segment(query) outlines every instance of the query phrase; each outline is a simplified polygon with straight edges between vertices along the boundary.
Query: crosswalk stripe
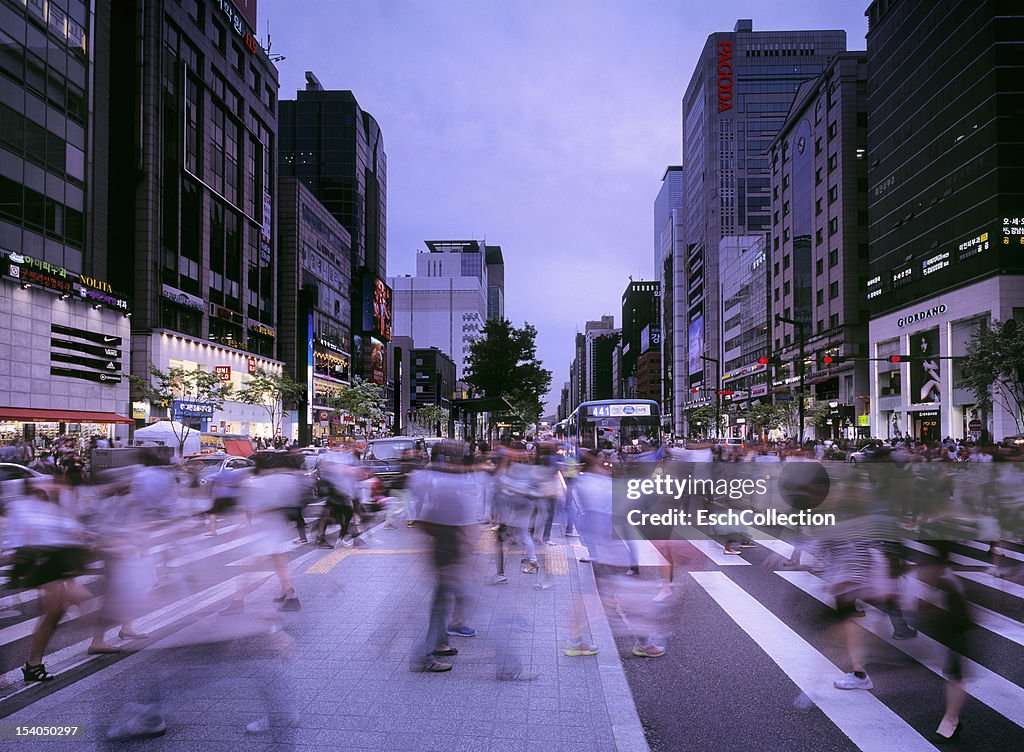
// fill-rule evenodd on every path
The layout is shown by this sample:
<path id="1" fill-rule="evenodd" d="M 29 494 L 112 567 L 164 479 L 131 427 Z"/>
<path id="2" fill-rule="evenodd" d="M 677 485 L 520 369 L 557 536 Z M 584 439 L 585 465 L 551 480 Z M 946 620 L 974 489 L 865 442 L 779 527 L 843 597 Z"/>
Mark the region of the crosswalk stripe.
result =
<path id="1" fill-rule="evenodd" d="M 1003 557 L 1010 558 L 1020 561 L 1024 561 L 1024 554 L 997 546 L 994 551 Z M 990 546 L 987 544 L 971 540 L 957 541 L 956 542 L 967 547 L 988 553 Z"/>
<path id="2" fill-rule="evenodd" d="M 700 533 L 696 529 L 690 528 L 687 532 L 687 541 L 695 548 L 719 566 L 737 566 L 750 565 L 750 562 L 737 555 L 725 555 L 723 546 Z"/>
<path id="3" fill-rule="evenodd" d="M 217 555 L 233 549 L 265 538 L 266 534 L 261 532 L 221 544 L 189 553 L 176 558 L 168 562 L 167 566 L 172 567 L 178 567 L 198 561 L 202 559 Z"/>
<path id="4" fill-rule="evenodd" d="M 1024 624 L 975 603 L 969 603 L 971 617 L 975 623 L 983 628 L 1017 644 L 1024 646 Z M 944 606 L 942 595 L 938 590 L 915 578 L 907 578 L 912 594 L 920 600 L 924 600 L 940 608 Z"/>
<path id="5" fill-rule="evenodd" d="M 832 687 L 832 680 L 843 677 L 843 672 L 722 572 L 691 572 L 690 576 L 710 595 L 733 621 L 756 642 L 759 646 L 862 752 L 888 752 L 896 748 L 908 752 L 923 750 L 934 752 L 935 748 L 894 712 L 869 692 L 839 690 Z"/>
<path id="6" fill-rule="evenodd" d="M 0 630 L 0 646 L 7 645 L 31 635 L 34 629 L 38 619 L 33 617 Z M 78 606 L 78 616 L 62 619 L 61 625 L 92 613 L 100 609 L 103 603 L 103 599 L 98 597 L 85 601 Z"/>
<path id="7" fill-rule="evenodd" d="M 976 567 L 987 567 L 991 564 L 970 558 L 954 553 L 949 553 L 949 561 L 963 566 Z M 906 547 L 935 557 L 940 557 L 941 553 L 936 549 L 921 542 L 912 540 L 904 540 L 903 542 Z"/>
<path id="8" fill-rule="evenodd" d="M 178 538 L 169 542 L 156 545 L 145 550 L 147 554 L 153 554 L 160 553 L 167 550 L 179 549 L 192 543 L 206 542 L 226 534 L 234 531 L 243 527 L 240 523 L 236 523 L 222 527 L 218 531 L 218 536 L 208 536 L 205 532 L 182 538 Z"/>
<path id="9" fill-rule="evenodd" d="M 960 577 L 1014 596 L 1020 598 L 1024 599 L 1024 586 L 985 573 L 969 572 L 958 572 L 954 573 Z"/>
<path id="10" fill-rule="evenodd" d="M 757 544 L 788 560 L 792 558 L 795 548 L 793 545 L 757 530 L 750 538 Z M 818 560 L 806 550 L 801 552 L 801 561 L 808 564 L 814 564 Z"/>
<path id="11" fill-rule="evenodd" d="M 1024 726 L 1024 690 L 998 674 L 967 658 L 962 658 L 966 671 L 965 691 L 1020 726 Z M 888 618 L 881 610 L 865 603 L 866 618 L 853 620 L 857 625 L 869 631 L 916 660 L 935 674 L 942 676 L 947 650 L 945 646 L 921 633 L 912 639 L 896 640 L 891 636 L 892 628 Z M 815 599 L 834 608 L 835 602 L 829 593 L 827 585 L 819 578 L 809 572 L 799 571 L 776 571 L 775 573 Z"/>
<path id="12" fill-rule="evenodd" d="M 39 596 L 39 590 L 35 588 L 31 588 L 0 598 L 0 610 L 4 610 L 38 600 Z M 104 577 L 101 575 L 78 576 L 75 580 L 78 584 L 83 585 L 98 581 Z"/>

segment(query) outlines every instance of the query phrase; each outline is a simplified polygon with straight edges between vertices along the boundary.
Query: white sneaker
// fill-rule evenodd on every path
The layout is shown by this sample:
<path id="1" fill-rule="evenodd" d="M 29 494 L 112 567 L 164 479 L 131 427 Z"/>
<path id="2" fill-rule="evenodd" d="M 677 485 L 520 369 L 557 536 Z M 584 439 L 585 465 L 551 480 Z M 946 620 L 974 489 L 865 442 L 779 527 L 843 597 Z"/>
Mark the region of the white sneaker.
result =
<path id="1" fill-rule="evenodd" d="M 250 734 L 257 734 L 269 732 L 270 725 L 269 716 L 263 716 L 246 725 L 246 732 Z"/>
<path id="2" fill-rule="evenodd" d="M 849 690 L 861 689 L 868 690 L 873 689 L 873 683 L 867 674 L 862 679 L 851 672 L 846 674 L 840 679 L 834 681 L 834 687 L 838 689 Z"/>

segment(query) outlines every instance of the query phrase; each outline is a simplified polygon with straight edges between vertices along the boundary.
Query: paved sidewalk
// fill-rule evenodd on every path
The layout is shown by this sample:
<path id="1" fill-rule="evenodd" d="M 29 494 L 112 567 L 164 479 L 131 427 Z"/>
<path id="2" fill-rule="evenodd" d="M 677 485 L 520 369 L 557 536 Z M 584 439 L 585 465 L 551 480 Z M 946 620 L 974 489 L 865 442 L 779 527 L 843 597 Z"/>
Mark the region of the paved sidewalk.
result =
<path id="1" fill-rule="evenodd" d="M 418 530 L 402 526 L 396 530 L 376 530 L 371 548 L 343 548 L 306 555 L 293 564 L 302 611 L 279 615 L 270 601 L 278 589 L 273 577 L 247 596 L 245 614 L 212 613 L 186 630 L 67 687 L 4 719 L 2 723 L 80 724 L 87 738 L 72 745 L 77 749 L 210 750 L 336 748 L 356 750 L 479 750 L 567 752 L 643 752 L 647 747 L 612 635 L 598 598 L 590 565 L 578 563 L 572 544 L 546 547 L 554 589 L 534 591 L 538 575 L 521 575 L 518 555 L 506 555 L 507 585 L 486 585 L 494 570 L 490 531 L 482 531 L 468 579 L 474 605 L 469 623 L 479 631 L 475 638 L 450 637 L 450 644 L 460 650 L 451 672 L 440 674 L 410 673 L 409 653 L 424 637 L 433 581 L 426 540 Z M 156 740 L 106 744 L 102 736 L 127 703 L 145 699 L 153 679 L 159 680 L 168 732 Z M 588 614 L 593 640 L 603 649 L 599 656 L 568 658 L 560 651 L 568 640 L 572 598 L 579 598 Z M 498 643 L 512 647 L 528 672 L 540 674 L 533 682 L 509 682 L 496 680 Z M 245 725 L 269 711 L 274 727 L 263 735 L 246 734 Z M 0 742 L 0 749 L 26 749 L 25 742 Z M 295 726 L 287 727 L 288 716 L 298 717 Z"/>

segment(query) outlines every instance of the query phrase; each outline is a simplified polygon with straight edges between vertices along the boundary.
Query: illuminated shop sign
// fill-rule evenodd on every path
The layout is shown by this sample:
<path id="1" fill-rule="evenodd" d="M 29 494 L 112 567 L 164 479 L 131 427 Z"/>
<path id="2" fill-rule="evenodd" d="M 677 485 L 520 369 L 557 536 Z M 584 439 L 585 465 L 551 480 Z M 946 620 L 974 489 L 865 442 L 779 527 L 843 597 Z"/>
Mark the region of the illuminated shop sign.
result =
<path id="1" fill-rule="evenodd" d="M 200 298 L 189 294 L 165 284 L 162 288 L 161 294 L 162 298 L 177 305 L 197 311 L 201 311 L 205 310 L 205 302 Z"/>
<path id="2" fill-rule="evenodd" d="M 957 260 L 962 261 L 984 251 L 989 249 L 989 234 L 986 232 L 972 239 L 959 244 Z"/>
<path id="3" fill-rule="evenodd" d="M 248 27 L 245 20 L 230 0 L 217 0 L 217 4 L 228 23 L 234 30 L 237 35 L 242 37 L 251 54 L 255 54 L 259 48 L 257 41 Z"/>
<path id="4" fill-rule="evenodd" d="M 944 303 L 931 308 L 922 310 L 897 319 L 897 326 L 902 327 L 923 320 L 946 313 L 947 307 Z"/>
<path id="5" fill-rule="evenodd" d="M 249 331 L 254 334 L 270 338 L 276 338 L 276 333 L 273 329 L 262 324 L 254 324 L 249 327 Z"/>
<path id="6" fill-rule="evenodd" d="M 732 42 L 727 40 L 717 42 L 717 59 L 718 111 L 722 112 L 732 108 L 733 90 L 733 69 L 731 52 L 732 48 Z"/>
<path id="7" fill-rule="evenodd" d="M 926 276 L 938 271 L 949 266 L 951 262 L 950 255 L 948 251 L 936 255 L 922 261 L 922 275 Z"/>
<path id="8" fill-rule="evenodd" d="M 1011 242 L 1011 237 L 1016 237 L 1018 244 L 1024 245 L 1024 216 L 1016 217 L 1002 217 L 1002 224 L 1003 244 L 1008 246 Z"/>
<path id="9" fill-rule="evenodd" d="M 893 287 L 897 287 L 902 286 L 912 281 L 912 267 L 908 266 L 892 273 L 892 283 Z"/>
<path id="10" fill-rule="evenodd" d="M 24 285 L 34 285 L 60 294 L 73 295 L 124 312 L 130 310 L 127 297 L 118 293 L 105 281 L 82 274 L 76 274 L 64 268 L 27 255 L 11 252 L 4 252 L 2 260 L 2 276 Z"/>
<path id="11" fill-rule="evenodd" d="M 882 279 L 880 275 L 878 275 L 868 280 L 867 285 L 867 294 L 866 298 L 870 300 L 882 294 Z"/>
<path id="12" fill-rule="evenodd" d="M 647 404 L 613 404 L 611 405 L 600 405 L 588 407 L 587 414 L 594 417 L 618 417 L 641 416 L 651 416 L 651 406 Z"/>

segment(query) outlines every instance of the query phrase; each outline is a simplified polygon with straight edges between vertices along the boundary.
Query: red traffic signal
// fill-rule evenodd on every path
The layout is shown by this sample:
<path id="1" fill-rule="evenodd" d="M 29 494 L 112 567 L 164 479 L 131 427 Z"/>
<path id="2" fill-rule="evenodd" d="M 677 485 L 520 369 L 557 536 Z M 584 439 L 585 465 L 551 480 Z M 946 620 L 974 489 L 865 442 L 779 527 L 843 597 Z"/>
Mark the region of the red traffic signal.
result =
<path id="1" fill-rule="evenodd" d="M 759 365 L 768 365 L 770 361 L 769 357 L 764 356 L 760 356 L 757 361 Z"/>
<path id="2" fill-rule="evenodd" d="M 845 360 L 844 356 L 835 355 L 827 354 L 823 354 L 821 358 L 821 363 L 827 366 L 841 363 Z"/>
<path id="3" fill-rule="evenodd" d="M 891 363 L 899 363 L 910 359 L 910 355 L 906 354 L 896 354 L 888 356 L 888 361 Z"/>
<path id="4" fill-rule="evenodd" d="M 696 387 L 692 387 L 690 391 L 691 391 L 692 394 L 696 394 L 698 392 L 698 388 Z"/>
<path id="5" fill-rule="evenodd" d="M 825 365 L 830 365 L 833 361 L 833 357 L 829 355 L 825 355 L 822 360 Z"/>

